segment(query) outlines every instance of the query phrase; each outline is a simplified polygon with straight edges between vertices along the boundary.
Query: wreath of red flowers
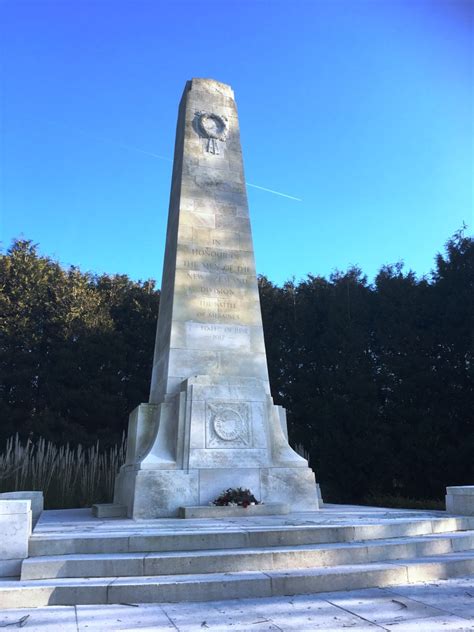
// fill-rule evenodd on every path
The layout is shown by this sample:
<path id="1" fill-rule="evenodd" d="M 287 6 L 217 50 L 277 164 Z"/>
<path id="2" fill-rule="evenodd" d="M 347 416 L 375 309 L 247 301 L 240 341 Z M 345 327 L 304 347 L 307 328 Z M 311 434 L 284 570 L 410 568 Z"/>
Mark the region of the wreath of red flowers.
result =
<path id="1" fill-rule="evenodd" d="M 218 506 L 228 506 L 237 505 L 246 508 L 251 505 L 261 504 L 250 491 L 251 490 L 240 488 L 230 488 L 222 492 L 219 497 L 214 500 L 212 504 Z"/>

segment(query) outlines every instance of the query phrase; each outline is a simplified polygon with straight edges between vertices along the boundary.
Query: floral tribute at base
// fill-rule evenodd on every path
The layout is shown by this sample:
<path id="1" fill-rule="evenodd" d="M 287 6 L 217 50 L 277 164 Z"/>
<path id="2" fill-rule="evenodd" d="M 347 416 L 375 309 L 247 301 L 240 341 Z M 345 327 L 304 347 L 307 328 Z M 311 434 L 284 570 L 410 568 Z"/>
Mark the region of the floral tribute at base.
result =
<path id="1" fill-rule="evenodd" d="M 217 506 L 240 506 L 245 508 L 251 505 L 255 505 L 262 504 L 255 497 L 250 490 L 241 488 L 230 488 L 224 491 L 210 504 Z"/>

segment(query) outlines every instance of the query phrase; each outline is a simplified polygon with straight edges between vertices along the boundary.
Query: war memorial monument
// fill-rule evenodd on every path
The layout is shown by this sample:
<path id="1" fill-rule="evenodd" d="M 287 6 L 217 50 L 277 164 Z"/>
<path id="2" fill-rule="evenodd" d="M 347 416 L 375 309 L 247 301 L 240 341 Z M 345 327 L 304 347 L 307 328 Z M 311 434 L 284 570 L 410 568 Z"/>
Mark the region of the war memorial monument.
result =
<path id="1" fill-rule="evenodd" d="M 269 382 L 236 106 L 230 86 L 208 79 L 193 79 L 186 84 L 179 108 L 160 305 L 149 402 L 139 405 L 130 415 L 128 435 L 127 459 L 117 479 L 114 503 L 126 506 L 129 518 L 148 518 L 176 516 L 180 507 L 208 505 L 225 488 L 246 487 L 263 503 L 283 503 L 291 510 L 317 510 L 318 506 L 314 475 L 307 462 L 290 447 L 287 436 L 285 410 L 272 402 Z"/>
<path id="2" fill-rule="evenodd" d="M 448 512 L 326 505 L 319 510 L 314 475 L 306 461 L 292 450 L 287 441 L 285 411 L 273 403 L 270 392 L 235 101 L 230 87 L 209 79 L 192 79 L 186 85 L 179 109 L 161 298 L 149 402 L 141 404 L 130 414 L 127 457 L 116 481 L 114 504 L 43 512 L 32 532 L 32 527 L 42 510 L 42 492 L 18 492 L 0 498 L 0 624 L 22 626 L 31 613 L 19 617 L 17 608 L 87 605 L 86 610 L 64 609 L 74 631 L 86 619 L 111 616 L 108 610 L 99 615 L 88 605 L 115 604 L 119 622 L 137 608 L 137 620 L 143 621 L 145 603 L 160 604 L 154 612 L 153 629 L 169 629 L 168 624 L 181 616 L 182 605 L 174 609 L 171 603 L 265 597 L 279 597 L 278 607 L 262 623 L 279 620 L 278 629 L 309 629 L 307 606 L 303 603 L 299 620 L 292 595 L 375 587 L 392 590 L 375 598 L 380 607 L 364 613 L 363 625 L 372 620 L 378 625 L 396 605 L 394 623 L 438 620 L 440 609 L 402 602 L 406 584 L 474 573 L 474 485 L 447 488 Z M 208 506 L 223 490 L 230 487 L 247 487 L 263 504 L 248 508 Z M 318 614 L 324 628 L 348 614 L 338 610 L 331 599 Z M 453 626 L 465 615 L 472 621 L 472 604 L 457 601 Z M 217 610 L 217 629 L 224 629 L 222 609 Z M 286 599 L 288 619 L 281 619 L 281 605 Z M 358 622 L 352 617 L 341 626 L 350 628 Z M 58 622 L 58 613 L 40 615 Z M 239 618 L 249 615 L 239 606 Z M 156 616 L 166 617 L 160 628 Z M 468 599 L 462 586 L 460 599 Z M 215 520 L 214 510 L 224 510 Z"/>

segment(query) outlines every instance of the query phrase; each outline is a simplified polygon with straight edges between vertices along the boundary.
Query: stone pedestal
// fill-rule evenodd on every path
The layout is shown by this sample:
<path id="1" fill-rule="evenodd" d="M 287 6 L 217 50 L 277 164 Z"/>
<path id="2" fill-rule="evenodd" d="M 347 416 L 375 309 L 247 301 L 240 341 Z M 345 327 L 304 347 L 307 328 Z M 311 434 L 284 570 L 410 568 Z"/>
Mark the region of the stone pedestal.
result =
<path id="1" fill-rule="evenodd" d="M 117 478 L 114 503 L 127 506 L 128 516 L 136 518 L 177 516 L 179 507 L 206 505 L 228 487 L 247 487 L 262 502 L 287 503 L 292 510 L 315 510 L 318 506 L 314 476 L 306 461 L 288 445 L 285 410 L 274 404 L 271 397 L 241 151 L 237 111 L 231 87 L 212 80 L 194 79 L 186 84 L 179 111 L 160 306 L 149 403 L 140 405 L 130 415 L 126 463 Z"/>
<path id="2" fill-rule="evenodd" d="M 247 487 L 262 503 L 279 502 L 288 504 L 294 511 L 307 511 L 319 508 L 313 472 L 308 468 L 307 461 L 290 448 L 282 428 L 282 409 L 274 405 L 260 380 L 253 378 L 221 378 L 206 376 L 199 376 L 182 381 L 182 389 L 166 403 L 158 406 L 142 404 L 131 415 L 129 427 L 129 440 L 126 463 L 117 478 L 114 502 L 128 507 L 128 515 L 138 518 L 177 516 L 181 506 L 208 505 L 226 488 Z"/>
<path id="3" fill-rule="evenodd" d="M 31 500 L 32 522 L 33 529 L 34 528 L 40 517 L 43 511 L 44 505 L 43 491 L 18 491 L 14 492 L 6 492 L 0 493 L 0 500 Z"/>
<path id="4" fill-rule="evenodd" d="M 24 558 L 28 557 L 28 546 L 29 540 L 32 530 L 32 521 L 31 500 L 10 500 L 0 500 L 0 576 L 19 576 L 22 562 Z"/>
<path id="5" fill-rule="evenodd" d="M 474 485 L 469 486 L 454 486 L 446 488 L 446 511 L 453 514 L 474 516 Z"/>

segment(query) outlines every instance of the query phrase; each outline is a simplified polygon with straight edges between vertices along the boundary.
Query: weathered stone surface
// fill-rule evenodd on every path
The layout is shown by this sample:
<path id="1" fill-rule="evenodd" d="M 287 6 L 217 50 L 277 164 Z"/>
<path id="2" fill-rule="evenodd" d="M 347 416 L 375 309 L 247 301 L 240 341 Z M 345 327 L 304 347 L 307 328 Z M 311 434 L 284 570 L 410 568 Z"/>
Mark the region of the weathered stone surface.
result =
<path id="1" fill-rule="evenodd" d="M 274 467 L 261 470 L 261 479 L 262 499 L 265 503 L 269 499 L 275 502 L 291 503 L 292 511 L 308 511 L 318 509 L 318 502 L 313 473 L 309 468 L 285 468 Z"/>
<path id="2" fill-rule="evenodd" d="M 281 515 L 289 513 L 289 505 L 282 503 L 269 503 L 267 504 L 250 505 L 246 507 L 234 506 L 195 506 L 181 507 L 179 513 L 180 517 L 188 519 L 205 518 L 242 517 L 246 517 L 270 515 Z"/>
<path id="3" fill-rule="evenodd" d="M 6 492 L 0 493 L 0 500 L 31 500 L 32 522 L 33 529 L 36 524 L 43 511 L 44 505 L 43 491 L 16 491 L 14 492 Z"/>
<path id="4" fill-rule="evenodd" d="M 12 560 L 12 564 L 3 564 L 3 568 L 1 572 L 10 575 L 13 565 L 16 569 L 16 564 L 13 563 L 28 556 L 28 540 L 32 531 L 32 523 L 31 500 L 0 500 L 0 561 Z"/>
<path id="5" fill-rule="evenodd" d="M 474 485 L 470 486 L 459 486 L 447 487 L 446 500 L 446 511 L 450 513 L 474 516 Z"/>
<path id="6" fill-rule="evenodd" d="M 20 575 L 23 558 L 17 559 L 0 560 L 0 577 L 19 577 Z"/>
<path id="7" fill-rule="evenodd" d="M 266 503 L 277 502 L 290 505 L 293 510 L 312 510 L 318 508 L 314 476 L 306 461 L 292 450 L 288 443 L 284 410 L 274 404 L 271 398 L 241 149 L 238 117 L 231 87 L 208 79 L 194 79 L 186 84 L 179 110 L 160 305 L 149 404 L 141 404 L 130 416 L 127 462 L 117 479 L 114 503 L 128 505 L 128 515 L 137 518 L 176 516 L 181 506 L 208 504 L 226 487 L 247 487 Z"/>
<path id="8" fill-rule="evenodd" d="M 215 500 L 225 489 L 240 487 L 250 489 L 255 496 L 260 501 L 262 498 L 260 484 L 260 471 L 258 467 L 240 467 L 230 468 L 226 467 L 224 468 L 203 469 L 201 472 L 201 481 L 200 492 L 199 505 L 204 505 Z"/>
<path id="9" fill-rule="evenodd" d="M 102 504 L 94 504 L 92 507 L 92 512 L 95 517 L 102 518 L 111 518 L 126 517 L 127 513 L 127 507 L 123 505 L 120 505 L 112 503 L 104 503 Z"/>
<path id="10" fill-rule="evenodd" d="M 168 470 L 158 469 L 136 470 L 131 469 L 125 473 L 132 479 L 134 487 L 133 510 L 133 517 L 137 519 L 155 518 L 171 516 L 177 516 L 179 507 L 177 503 L 178 499 L 189 505 L 198 504 L 199 482 L 198 472 L 194 470 Z"/>
<path id="11" fill-rule="evenodd" d="M 472 578 L 465 577 L 420 584 L 402 585 L 306 595 L 278 596 L 258 598 L 253 594 L 254 584 L 250 584 L 247 598 L 235 600 L 224 599 L 218 601 L 136 604 L 130 608 L 130 602 L 124 604 L 68 606 L 54 606 L 32 609 L 3 609 L 0 613 L 0 627 L 15 627 L 22 616 L 30 615 L 25 629 L 35 632 L 58 629 L 64 632 L 115 632 L 119 630 L 158 630 L 162 632 L 188 632 L 202 628 L 227 632 L 258 630 L 281 630 L 299 632 L 312 630 L 368 631 L 392 630 L 402 632 L 465 632 L 472 629 Z M 190 589 L 187 598 L 193 597 Z"/>
<path id="12" fill-rule="evenodd" d="M 447 495 L 463 495 L 473 496 L 474 498 L 474 485 L 466 485 L 462 486 L 455 486 L 447 487 L 446 489 L 447 491 Z"/>
<path id="13" fill-rule="evenodd" d="M 319 483 L 316 484 L 316 485 L 318 500 L 319 505 L 320 509 L 322 507 L 324 503 L 321 490 Z"/>

